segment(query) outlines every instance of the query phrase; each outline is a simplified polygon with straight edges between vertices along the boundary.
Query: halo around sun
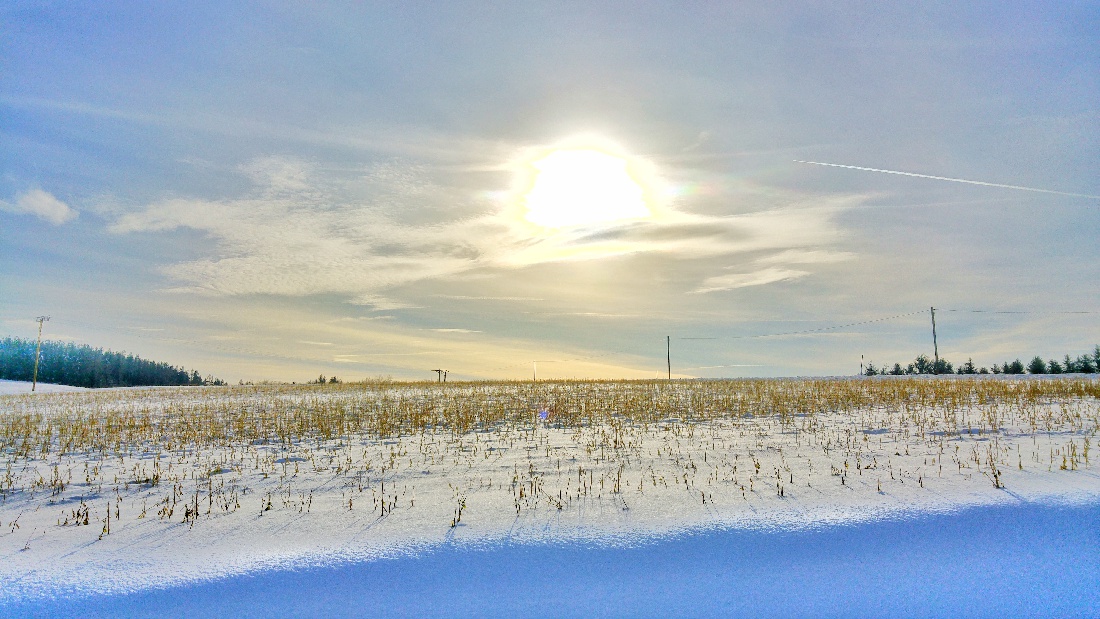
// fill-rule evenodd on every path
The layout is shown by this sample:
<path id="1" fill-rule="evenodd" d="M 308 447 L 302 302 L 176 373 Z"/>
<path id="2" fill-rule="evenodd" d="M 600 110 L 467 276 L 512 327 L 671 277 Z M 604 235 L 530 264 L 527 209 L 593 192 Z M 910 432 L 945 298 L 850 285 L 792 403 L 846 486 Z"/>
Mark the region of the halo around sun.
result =
<path id="1" fill-rule="evenodd" d="M 528 222 L 547 228 L 563 228 L 610 223 L 625 220 L 648 218 L 652 213 L 646 202 L 646 192 L 641 183 L 633 176 L 630 163 L 626 158 L 595 148 L 558 148 L 531 162 L 532 180 L 530 187 L 522 197 L 522 204 L 525 209 L 524 217 Z"/>

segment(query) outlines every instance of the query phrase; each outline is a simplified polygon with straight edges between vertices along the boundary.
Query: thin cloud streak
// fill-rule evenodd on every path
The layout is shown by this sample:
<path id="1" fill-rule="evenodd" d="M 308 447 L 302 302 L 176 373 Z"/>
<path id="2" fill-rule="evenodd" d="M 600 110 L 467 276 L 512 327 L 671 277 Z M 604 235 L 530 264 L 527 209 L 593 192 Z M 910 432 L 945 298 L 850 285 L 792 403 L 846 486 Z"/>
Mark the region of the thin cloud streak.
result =
<path id="1" fill-rule="evenodd" d="M 771 267 L 748 273 L 735 273 L 707 278 L 700 287 L 692 292 L 701 294 L 762 285 L 794 279 L 809 275 L 808 271 L 797 270 L 774 267 Z"/>
<path id="2" fill-rule="evenodd" d="M 1100 196 L 1035 188 L 1014 185 L 993 183 L 963 179 L 890 170 L 856 166 L 801 160 L 792 160 L 799 163 L 881 173 L 953 182 L 976 185 L 1058 195 L 1100 200 Z"/>

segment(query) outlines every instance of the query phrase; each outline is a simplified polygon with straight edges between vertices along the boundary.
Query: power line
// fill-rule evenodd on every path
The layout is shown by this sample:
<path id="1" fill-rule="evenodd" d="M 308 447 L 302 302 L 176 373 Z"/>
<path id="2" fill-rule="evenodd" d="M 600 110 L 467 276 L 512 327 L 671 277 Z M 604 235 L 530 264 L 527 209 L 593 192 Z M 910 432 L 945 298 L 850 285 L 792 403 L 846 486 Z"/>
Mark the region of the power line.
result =
<path id="1" fill-rule="evenodd" d="M 37 378 L 39 364 L 41 344 L 43 326 L 44 322 L 50 320 L 50 316 L 39 316 L 35 319 L 38 323 L 38 333 L 35 354 L 35 359 L 32 383 L 32 392 L 36 390 Z"/>
<path id="2" fill-rule="evenodd" d="M 735 336 L 715 337 L 687 337 L 678 339 L 685 340 L 720 339 L 752 339 L 816 333 L 844 328 L 854 326 L 882 322 L 919 314 L 923 314 L 927 310 L 920 310 L 879 318 L 825 327 L 797 331 L 763 334 Z"/>
<path id="3" fill-rule="evenodd" d="M 963 309 L 941 309 L 939 311 L 951 312 L 968 313 L 1003 314 L 1030 314 L 1041 315 L 1045 314 L 1050 315 L 1077 315 L 1100 314 L 1100 311 L 1095 310 L 1073 311 L 1041 310 L 985 310 Z"/>
<path id="4" fill-rule="evenodd" d="M 937 338 L 935 316 L 935 307 L 930 307 L 931 315 L 932 331 L 934 347 L 934 360 L 933 373 L 937 375 L 939 364 L 938 345 Z"/>
<path id="5" fill-rule="evenodd" d="M 876 318 L 810 329 L 749 335 L 678 337 L 677 340 L 741 340 L 800 335 L 809 335 L 857 326 L 889 321 L 921 314 L 929 310 L 920 310 Z M 1014 310 L 948 309 L 936 308 L 936 311 L 962 313 L 1020 315 L 1085 315 L 1100 314 L 1100 310 Z M 522 367 L 529 363 L 564 363 L 597 359 L 621 354 L 636 355 L 636 351 L 614 350 L 600 353 L 566 358 L 527 361 L 486 369 L 485 373 Z M 249 355 L 260 357 L 273 357 L 296 362 L 315 363 L 319 360 L 306 359 L 240 347 L 227 347 L 204 342 L 203 348 L 213 349 L 232 354 Z M 128 336 L 155 341 L 182 344 L 186 346 L 195 343 L 190 340 L 179 338 L 154 337 L 127 331 Z M 66 322 L 98 330 L 118 331 L 122 329 L 67 320 Z M 692 367 L 683 370 L 718 368 L 716 367 L 754 367 L 749 364 L 732 364 L 726 365 Z M 666 362 L 669 376 L 671 377 L 670 336 L 666 336 Z M 442 374 L 447 370 L 437 370 Z M 48 321 L 50 317 L 41 317 Z"/>
<path id="6" fill-rule="evenodd" d="M 765 364 L 723 364 L 717 365 L 698 366 L 685 368 L 681 368 L 682 371 L 723 368 L 740 367 L 765 367 Z"/>
<path id="7" fill-rule="evenodd" d="M 879 318 L 813 329 L 778 333 L 738 336 L 716 337 L 682 337 L 678 340 L 707 340 L 730 339 L 750 339 L 815 333 L 822 332 L 866 324 L 881 322 L 924 313 L 927 310 L 921 310 Z M 557 363 L 589 360 L 619 354 L 631 354 L 626 351 L 617 350 L 598 354 L 566 359 L 544 360 L 538 360 L 538 362 L 549 363 Z M 526 363 L 517 363 L 489 369 L 485 372 L 490 372 L 521 367 Z M 668 363 L 668 371 L 670 376 L 670 336 L 666 336 L 666 350 L 669 354 Z M 735 364 L 727 367 L 736 367 L 740 366 Z M 689 369 L 704 369 L 702 368 L 685 368 Z"/>

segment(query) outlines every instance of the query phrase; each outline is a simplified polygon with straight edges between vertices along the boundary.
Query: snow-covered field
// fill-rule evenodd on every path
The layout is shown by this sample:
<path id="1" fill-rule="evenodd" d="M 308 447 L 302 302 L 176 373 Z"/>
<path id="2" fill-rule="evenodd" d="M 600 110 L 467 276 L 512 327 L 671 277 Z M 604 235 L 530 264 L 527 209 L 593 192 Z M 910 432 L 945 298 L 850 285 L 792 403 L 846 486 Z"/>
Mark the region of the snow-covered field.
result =
<path id="1" fill-rule="evenodd" d="M 804 609 L 768 595 L 798 595 L 798 583 L 777 587 L 766 574 L 796 575 L 826 592 L 830 564 L 839 576 L 870 578 L 878 587 L 865 592 L 885 609 L 920 592 L 918 566 L 928 567 L 927 605 L 949 584 L 952 562 L 999 570 L 1025 584 L 1039 578 L 1020 553 L 1033 558 L 1035 569 L 1055 570 L 1044 587 L 1069 588 L 1090 604 L 1099 598 L 1095 562 L 1078 565 L 1100 547 L 1095 527 L 1068 538 L 1072 521 L 1100 522 L 1100 478 L 1091 462 L 1100 421 L 1100 385 L 1094 380 L 1035 381 L 844 380 L 436 385 L 166 389 L 0 397 L 0 606 L 16 614 L 142 614 L 137 608 L 191 599 L 200 614 L 213 614 L 227 587 L 246 592 L 242 600 L 264 591 L 276 614 L 321 614 L 406 591 L 406 607 L 390 599 L 391 615 L 532 608 L 534 614 L 661 614 L 656 609 L 704 614 L 707 602 L 721 603 L 732 615 L 738 599 L 727 587 L 744 585 L 745 609 Z M 452 607 L 411 585 L 424 579 L 456 583 Z M 288 593 L 299 587 L 327 591 L 332 607 L 311 605 Z M 388 583 L 384 574 L 410 573 L 384 592 L 348 585 L 349 582 Z M 567 589 L 592 595 L 592 606 L 572 606 Z M 1013 541 L 989 536 L 1007 527 L 1021 536 Z M 815 606 L 827 614 L 844 614 L 844 607 Z M 324 583 L 343 581 L 349 587 L 341 594 Z M 991 576 L 961 572 L 975 584 Z"/>
<path id="2" fill-rule="evenodd" d="M 379 560 L 267 569 L 219 579 L 105 595 L 81 596 L 70 593 L 49 600 L 33 599 L 0 604 L 0 615 L 16 617 L 359 617 L 376 615 L 388 617 L 906 617 L 1095 617 L 1100 603 L 1100 506 L 1072 506 L 1026 503 L 995 507 L 981 506 L 943 514 L 915 514 L 905 519 L 883 519 L 797 530 L 710 529 L 625 545 L 562 543 L 530 544 L 503 543 L 476 547 L 444 543 L 420 553 Z"/>
<path id="3" fill-rule="evenodd" d="M 84 388 L 71 386 L 46 383 L 39 383 L 35 385 L 27 381 L 16 381 L 0 379 L 0 395 L 42 393 L 56 393 L 61 392 L 84 391 Z M 35 388 L 32 393 L 32 386 Z"/>

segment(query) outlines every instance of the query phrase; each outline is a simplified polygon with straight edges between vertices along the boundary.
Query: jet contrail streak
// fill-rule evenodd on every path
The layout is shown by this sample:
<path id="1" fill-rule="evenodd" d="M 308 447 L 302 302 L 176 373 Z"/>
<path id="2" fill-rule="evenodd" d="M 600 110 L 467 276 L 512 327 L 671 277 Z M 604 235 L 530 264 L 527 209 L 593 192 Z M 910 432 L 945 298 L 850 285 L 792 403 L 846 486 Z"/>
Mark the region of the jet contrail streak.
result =
<path id="1" fill-rule="evenodd" d="M 1100 196 L 1057 191 L 1019 186 L 978 181 L 897 171 L 847 165 L 800 160 L 794 160 L 794 162 L 808 164 L 890 174 L 954 182 L 984 186 L 1019 190 L 1026 191 L 1100 200 Z"/>

